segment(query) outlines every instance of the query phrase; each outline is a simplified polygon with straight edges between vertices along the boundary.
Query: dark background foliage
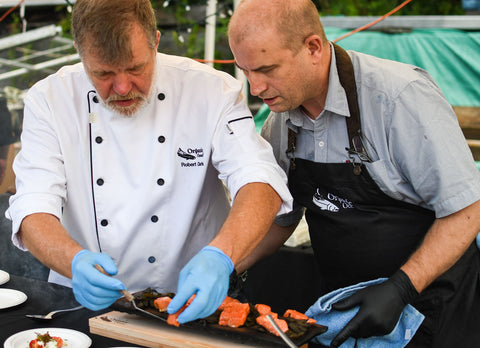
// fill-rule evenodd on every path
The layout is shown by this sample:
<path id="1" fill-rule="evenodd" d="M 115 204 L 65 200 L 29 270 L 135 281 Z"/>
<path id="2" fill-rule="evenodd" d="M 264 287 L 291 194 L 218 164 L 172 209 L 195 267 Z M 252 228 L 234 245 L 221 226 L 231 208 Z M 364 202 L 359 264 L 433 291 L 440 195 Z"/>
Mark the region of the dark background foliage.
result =
<path id="1" fill-rule="evenodd" d="M 206 10 L 206 0 L 151 0 L 153 6 L 156 10 L 158 27 L 162 34 L 159 51 L 200 59 L 204 57 Z M 401 4 L 405 0 L 313 0 L 319 11 L 320 16 L 382 16 Z M 64 5 L 37 7 L 27 7 L 25 18 L 29 30 L 49 24 L 55 24 L 62 27 L 63 36 L 71 39 L 70 22 L 70 16 L 71 4 L 66 0 Z M 462 0 L 413 0 L 394 15 L 463 15 Z M 229 19 L 234 9 L 234 0 L 218 0 L 216 18 L 215 59 L 227 60 L 233 58 L 228 46 L 226 34 Z M 22 32 L 23 25 L 18 8 L 7 16 L 0 24 L 0 38 Z M 39 78 L 38 74 L 28 74 L 24 76 L 15 78 L 12 83 L 20 88 L 26 88 Z M 7 52 L 0 52 L 0 57 L 11 58 L 23 54 L 24 49 L 18 49 Z M 234 64 L 225 64 L 215 63 L 215 68 L 234 74 Z M 0 17 L 9 9 L 1 8 Z M 27 47 L 27 49 L 36 49 L 36 47 Z"/>

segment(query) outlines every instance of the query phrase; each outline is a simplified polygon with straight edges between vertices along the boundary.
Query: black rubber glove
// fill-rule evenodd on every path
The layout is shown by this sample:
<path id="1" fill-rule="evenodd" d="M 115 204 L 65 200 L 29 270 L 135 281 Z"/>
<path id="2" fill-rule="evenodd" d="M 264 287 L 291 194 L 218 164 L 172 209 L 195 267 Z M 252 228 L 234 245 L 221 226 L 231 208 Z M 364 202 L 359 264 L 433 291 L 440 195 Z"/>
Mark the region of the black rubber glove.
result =
<path id="1" fill-rule="evenodd" d="M 349 297 L 339 301 L 332 305 L 332 309 L 340 311 L 347 310 L 360 305 L 359 311 L 331 342 L 331 348 L 337 348 L 350 337 L 359 338 L 364 338 L 374 336 L 382 336 L 389 333 L 394 329 L 405 306 L 416 297 L 418 293 L 408 277 L 402 270 L 398 270 L 394 275 L 383 283 L 370 286 L 360 290 Z"/>

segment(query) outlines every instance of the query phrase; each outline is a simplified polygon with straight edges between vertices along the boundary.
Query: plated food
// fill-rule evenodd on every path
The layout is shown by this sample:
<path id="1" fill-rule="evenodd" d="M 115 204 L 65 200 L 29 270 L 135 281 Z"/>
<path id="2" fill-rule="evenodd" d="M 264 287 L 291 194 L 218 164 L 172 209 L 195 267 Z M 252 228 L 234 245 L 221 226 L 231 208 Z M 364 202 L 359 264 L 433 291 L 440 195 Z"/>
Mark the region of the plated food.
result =
<path id="1" fill-rule="evenodd" d="M 170 315 L 165 311 L 174 294 L 170 293 L 166 294 L 159 293 L 151 289 L 147 289 L 133 294 L 136 305 L 150 313 L 161 316 L 167 320 L 168 325 L 184 329 L 192 329 L 210 334 L 216 334 L 230 338 L 235 341 L 245 342 L 246 339 L 256 341 L 255 343 L 267 343 L 272 346 L 273 342 L 280 346 L 284 344 L 279 335 L 267 318 L 269 314 L 286 335 L 299 346 L 305 344 L 314 337 L 327 331 L 327 327 L 316 324 L 315 320 L 308 318 L 304 314 L 292 309 L 288 310 L 284 313 L 274 313 L 267 304 L 259 304 L 243 303 L 236 299 L 227 297 L 215 313 L 206 318 L 180 325 L 176 320 L 181 311 L 185 309 L 193 299 L 193 296 L 179 312 Z M 125 298 L 121 298 L 112 305 L 113 309 L 120 311 L 144 316 L 144 313 L 135 310 Z M 158 325 L 165 325 L 163 321 L 158 321 Z"/>
<path id="2" fill-rule="evenodd" d="M 19 332 L 9 337 L 4 344 L 4 348 L 27 348 L 32 347 L 37 348 L 42 347 L 47 348 L 87 348 L 91 346 L 92 342 L 88 336 L 81 332 L 74 330 L 62 328 L 37 328 Z M 55 342 L 48 339 L 47 334 L 56 341 Z M 56 340 L 55 337 L 60 338 L 62 342 L 60 346 L 59 344 L 60 340 Z M 39 335 L 44 337 L 40 339 Z"/>
<path id="3" fill-rule="evenodd" d="M 57 336 L 51 336 L 48 331 L 45 333 L 37 333 L 37 337 L 35 339 L 31 340 L 29 344 L 29 348 L 60 348 L 62 347 L 64 342 L 62 338 Z"/>

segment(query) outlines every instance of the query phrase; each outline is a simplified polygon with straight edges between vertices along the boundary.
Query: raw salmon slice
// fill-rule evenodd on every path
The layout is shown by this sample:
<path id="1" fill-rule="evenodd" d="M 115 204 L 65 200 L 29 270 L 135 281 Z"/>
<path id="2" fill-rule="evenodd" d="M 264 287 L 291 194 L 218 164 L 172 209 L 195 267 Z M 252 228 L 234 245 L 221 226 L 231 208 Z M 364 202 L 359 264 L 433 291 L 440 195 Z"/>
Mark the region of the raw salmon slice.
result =
<path id="1" fill-rule="evenodd" d="M 266 315 L 261 315 L 256 318 L 256 322 L 260 325 L 266 329 L 271 333 L 277 336 L 279 336 L 278 332 L 275 329 L 268 319 Z M 275 322 L 282 332 L 287 332 L 289 328 L 287 323 L 285 320 L 276 318 L 273 314 L 277 314 L 275 313 L 270 313 Z"/>
<path id="2" fill-rule="evenodd" d="M 187 301 L 186 304 L 186 306 L 190 305 L 192 301 L 193 301 L 196 296 L 194 293 Z"/>
<path id="3" fill-rule="evenodd" d="M 182 310 L 179 310 L 178 312 L 171 314 L 168 315 L 167 320 L 167 324 L 178 327 L 180 326 L 180 324 L 177 320 L 177 319 L 180 314 Z"/>
<path id="4" fill-rule="evenodd" d="M 266 315 L 270 313 L 271 313 L 271 307 L 267 305 L 263 304 L 257 304 L 256 303 L 255 308 L 261 316 L 262 315 Z"/>
<path id="5" fill-rule="evenodd" d="M 287 309 L 284 314 L 283 316 L 285 317 L 289 317 L 300 320 L 305 320 L 310 324 L 315 324 L 316 322 L 316 320 L 309 317 L 302 313 L 292 309 Z"/>
<path id="6" fill-rule="evenodd" d="M 165 297 L 160 297 L 154 300 L 154 305 L 160 312 L 164 312 L 166 311 L 168 306 L 171 301 L 171 298 L 167 296 L 163 296 Z"/>
<path id="7" fill-rule="evenodd" d="M 170 314 L 168 315 L 167 319 L 167 323 L 170 325 L 178 327 L 180 326 L 180 324 L 177 320 L 178 316 L 184 311 L 193 300 L 194 299 L 196 295 L 195 294 L 191 296 L 187 301 L 176 313 Z"/>
<path id="8" fill-rule="evenodd" d="M 223 310 L 220 315 L 219 321 L 219 325 L 233 327 L 239 327 L 244 325 L 250 310 L 250 307 L 248 303 L 232 302 L 226 304 Z"/>
<path id="9" fill-rule="evenodd" d="M 227 296 L 226 297 L 222 303 L 218 308 L 218 310 L 222 310 L 223 311 L 226 305 L 233 302 L 236 303 L 240 303 L 240 301 L 231 297 Z"/>

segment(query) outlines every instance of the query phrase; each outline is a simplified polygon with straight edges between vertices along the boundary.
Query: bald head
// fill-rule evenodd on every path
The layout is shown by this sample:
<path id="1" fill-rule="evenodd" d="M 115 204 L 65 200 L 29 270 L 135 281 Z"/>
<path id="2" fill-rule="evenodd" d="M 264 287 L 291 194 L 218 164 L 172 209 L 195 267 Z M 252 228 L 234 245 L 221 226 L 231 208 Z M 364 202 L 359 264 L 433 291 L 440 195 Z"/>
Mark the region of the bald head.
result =
<path id="1" fill-rule="evenodd" d="M 230 42 L 234 42 L 238 43 L 252 36 L 262 32 L 273 31 L 279 36 L 286 47 L 295 50 L 301 46 L 305 38 L 313 34 L 318 35 L 326 42 L 327 40 L 320 21 L 317 9 L 311 0 L 242 0 L 230 20 L 228 33 Z"/>

